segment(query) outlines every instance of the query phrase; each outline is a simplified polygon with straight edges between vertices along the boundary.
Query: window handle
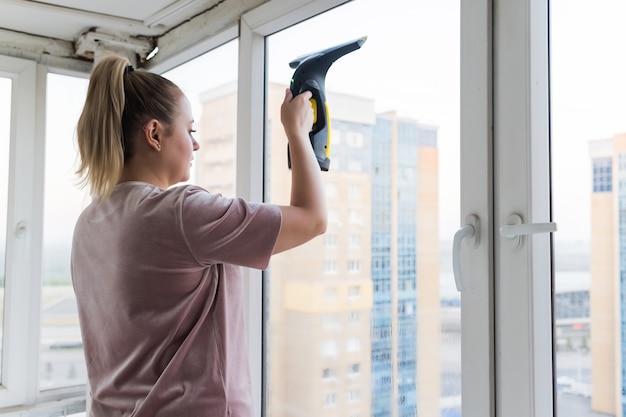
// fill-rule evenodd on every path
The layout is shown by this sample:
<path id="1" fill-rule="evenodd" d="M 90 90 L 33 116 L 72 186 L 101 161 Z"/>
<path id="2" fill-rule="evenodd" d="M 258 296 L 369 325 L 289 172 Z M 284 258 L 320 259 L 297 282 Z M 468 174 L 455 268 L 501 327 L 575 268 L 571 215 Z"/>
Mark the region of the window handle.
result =
<path id="1" fill-rule="evenodd" d="M 472 213 L 465 218 L 465 225 L 458 229 L 454 236 L 453 243 L 453 272 L 457 291 L 462 292 L 464 289 L 463 279 L 461 274 L 460 255 L 462 243 L 465 239 L 471 248 L 476 248 L 479 243 L 479 220 L 477 216 Z"/>
<path id="2" fill-rule="evenodd" d="M 15 229 L 15 236 L 19 238 L 26 234 L 27 230 L 27 226 L 25 221 L 20 221 L 16 224 Z"/>
<path id="3" fill-rule="evenodd" d="M 521 246 L 523 236 L 528 235 L 547 233 L 551 233 L 557 231 L 557 224 L 553 222 L 541 223 L 523 223 L 521 215 L 515 213 L 509 216 L 505 225 L 500 227 L 500 234 L 505 238 L 510 249 L 515 250 Z"/>

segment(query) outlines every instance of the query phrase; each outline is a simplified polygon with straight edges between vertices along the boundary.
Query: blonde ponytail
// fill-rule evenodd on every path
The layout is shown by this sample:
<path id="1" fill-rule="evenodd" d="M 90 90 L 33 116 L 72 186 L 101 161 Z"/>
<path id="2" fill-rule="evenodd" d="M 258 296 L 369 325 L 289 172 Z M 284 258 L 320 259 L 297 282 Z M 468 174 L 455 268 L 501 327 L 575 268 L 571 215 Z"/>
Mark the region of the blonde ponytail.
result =
<path id="1" fill-rule="evenodd" d="M 122 132 L 122 117 L 125 105 L 124 80 L 124 73 L 129 64 L 128 60 L 119 56 L 112 55 L 103 57 L 95 66 L 91 74 L 85 104 L 77 126 L 77 136 L 80 158 L 80 165 L 76 172 L 81 178 L 82 186 L 89 184 L 91 188 L 91 195 L 105 199 L 110 196 L 122 173 L 124 162 L 124 154 Z"/>
<path id="2" fill-rule="evenodd" d="M 151 119 L 158 119 L 168 130 L 177 112 L 178 100 L 182 94 L 181 90 L 169 80 L 157 74 L 142 70 L 130 71 L 129 62 L 126 58 L 113 54 L 103 56 L 95 66 L 91 75 L 85 104 L 77 126 L 77 136 L 80 158 L 80 165 L 76 172 L 79 176 L 82 186 L 90 185 L 92 196 L 99 197 L 103 200 L 109 197 L 121 177 L 125 162 L 134 156 L 135 149 L 135 138 L 140 136 L 144 124 Z"/>

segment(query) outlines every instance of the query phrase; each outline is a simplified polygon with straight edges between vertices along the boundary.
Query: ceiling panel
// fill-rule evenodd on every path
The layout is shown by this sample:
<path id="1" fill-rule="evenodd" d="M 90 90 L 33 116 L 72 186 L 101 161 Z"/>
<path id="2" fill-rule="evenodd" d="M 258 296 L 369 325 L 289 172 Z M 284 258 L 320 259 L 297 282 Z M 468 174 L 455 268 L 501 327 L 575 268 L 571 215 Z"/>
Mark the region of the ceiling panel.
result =
<path id="1" fill-rule="evenodd" d="M 21 3 L 28 3 L 44 5 L 50 5 L 108 15 L 143 21 L 147 17 L 160 10 L 176 2 L 171 0 L 132 1 L 124 0 L 111 0 L 101 1 L 93 0 L 89 1 L 79 0 L 60 0 L 58 1 L 21 1 Z M 206 3 L 201 0 L 196 3 Z"/>
<path id="2" fill-rule="evenodd" d="M 237 25 L 242 14 L 270 0 L 56 0 L 44 1 L 17 0 L 0 0 L 0 54 L 35 60 L 43 63 L 72 68 L 79 66 L 83 71 L 85 62 L 91 62 L 98 51 L 109 49 L 126 52 L 132 63 L 135 57 L 141 64 L 147 57 L 149 52 L 158 49 L 159 54 L 172 58 L 203 41 Z"/>
<path id="3" fill-rule="evenodd" d="M 220 0 L 160 0 L 138 1 L 118 0 L 98 1 L 62 0 L 43 2 L 20 0 L 0 0 L 0 28 L 18 32 L 64 40 L 73 41 L 90 28 L 98 27 L 106 31 L 121 32 L 131 35 L 157 36 L 216 5 Z"/>

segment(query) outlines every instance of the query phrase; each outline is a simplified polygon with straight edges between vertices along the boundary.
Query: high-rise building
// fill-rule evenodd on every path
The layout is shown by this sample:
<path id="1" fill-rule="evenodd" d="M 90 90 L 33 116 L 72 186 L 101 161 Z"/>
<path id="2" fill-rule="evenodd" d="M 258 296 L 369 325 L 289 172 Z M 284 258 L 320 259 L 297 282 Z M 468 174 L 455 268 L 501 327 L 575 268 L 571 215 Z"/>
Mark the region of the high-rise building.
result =
<path id="1" fill-rule="evenodd" d="M 410 120 L 400 119 L 393 113 L 376 115 L 372 99 L 327 92 L 331 115 L 331 170 L 323 173 L 328 207 L 329 223 L 325 234 L 302 246 L 273 257 L 266 280 L 266 352 L 269 412 L 273 417 L 294 416 L 438 416 L 440 412 L 440 346 L 437 130 Z M 201 147 L 198 153 L 198 183 L 209 189 L 233 195 L 235 146 L 235 85 L 205 93 L 201 124 Z M 269 84 L 267 89 L 266 162 L 266 200 L 279 204 L 289 204 L 291 177 L 287 161 L 287 143 L 280 120 L 280 109 L 286 85 Z"/>
<path id="2" fill-rule="evenodd" d="M 590 263 L 591 275 L 590 304 L 591 336 L 590 350 L 592 357 L 592 393 L 591 402 L 593 410 L 611 415 L 622 417 L 626 406 L 626 368 L 623 361 L 626 350 L 626 217 L 626 134 L 619 134 L 610 139 L 592 141 L 589 148 L 593 171 L 593 184 L 591 204 L 591 259 Z"/>
<path id="3" fill-rule="evenodd" d="M 237 126 L 236 111 L 236 83 L 233 82 L 203 93 L 200 98 L 203 105 L 199 129 L 200 135 L 199 139 L 200 149 L 196 154 L 194 164 L 196 168 L 196 183 L 203 186 L 212 192 L 231 197 L 235 196 L 236 172 L 236 130 Z"/>
<path id="4" fill-rule="evenodd" d="M 438 178 L 437 129 L 421 125 L 414 121 L 398 119 L 394 113 L 378 115 L 373 135 L 372 170 L 372 281 L 374 286 L 372 320 L 372 390 L 377 393 L 373 398 L 371 415 L 375 417 L 428 415 L 439 415 L 439 406 L 432 399 L 439 400 L 440 378 L 438 355 L 439 349 L 439 311 Z"/>

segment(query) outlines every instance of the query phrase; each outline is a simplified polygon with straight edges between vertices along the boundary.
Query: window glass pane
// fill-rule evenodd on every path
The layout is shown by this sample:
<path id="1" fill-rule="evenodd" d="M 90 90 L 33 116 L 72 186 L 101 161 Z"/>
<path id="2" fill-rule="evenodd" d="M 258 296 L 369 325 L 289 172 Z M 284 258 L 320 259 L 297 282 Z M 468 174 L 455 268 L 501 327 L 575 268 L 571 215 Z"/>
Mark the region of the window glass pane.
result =
<path id="1" fill-rule="evenodd" d="M 87 80 L 63 75 L 49 74 L 47 81 L 46 132 L 43 250 L 43 278 L 41 318 L 40 390 L 45 390 L 83 384 L 87 381 L 76 302 L 70 276 L 70 253 L 74 226 L 79 214 L 90 201 L 88 189 L 80 189 L 77 185 L 78 178 L 75 174 L 77 155 L 75 128 L 86 96 Z"/>
<path id="2" fill-rule="evenodd" d="M 196 139 L 201 147 L 194 158 L 190 182 L 204 187 L 211 191 L 231 197 L 235 195 L 236 119 L 236 90 L 238 54 L 238 40 L 233 40 L 162 75 L 178 85 L 190 101 L 195 122 Z"/>
<path id="3" fill-rule="evenodd" d="M 4 322 L 4 291 L 6 268 L 6 248 L 7 226 L 8 191 L 9 177 L 10 134 L 11 120 L 11 99 L 12 83 L 11 79 L 0 77 L 0 364 L 2 363 L 3 353 L 2 345 Z M 0 379 L 2 378 L 0 365 Z"/>
<path id="4" fill-rule="evenodd" d="M 306 415 L 359 416 L 461 416 L 460 303 L 451 272 L 451 239 L 459 224 L 459 3 L 454 1 L 399 1 L 381 2 L 361 0 L 352 2 L 268 37 L 268 62 L 266 156 L 267 200 L 281 204 L 289 204 L 290 172 L 287 167 L 287 146 L 278 111 L 293 71 L 287 63 L 300 56 L 368 35 L 362 48 L 338 59 L 329 69 L 326 79 L 327 104 L 332 117 L 330 170 L 323 173 L 329 210 L 328 232 L 304 246 L 273 257 L 267 276 L 266 330 L 267 410 L 270 416 Z"/>
<path id="5" fill-rule="evenodd" d="M 551 128 L 554 220 L 558 223 L 558 232 L 554 234 L 555 250 L 555 295 L 554 299 L 557 403 L 558 416 L 577 417 L 622 416 L 626 408 L 626 368 L 624 360 L 626 349 L 626 155 L 626 56 L 622 53 L 625 30 L 626 5 L 623 1 L 607 0 L 591 3 L 580 0 L 557 0 L 551 2 Z"/>

